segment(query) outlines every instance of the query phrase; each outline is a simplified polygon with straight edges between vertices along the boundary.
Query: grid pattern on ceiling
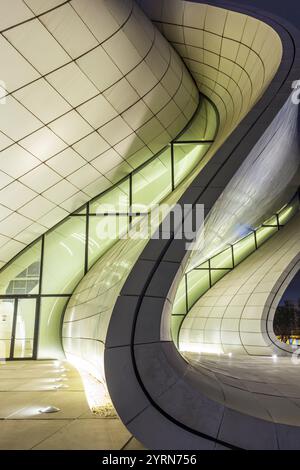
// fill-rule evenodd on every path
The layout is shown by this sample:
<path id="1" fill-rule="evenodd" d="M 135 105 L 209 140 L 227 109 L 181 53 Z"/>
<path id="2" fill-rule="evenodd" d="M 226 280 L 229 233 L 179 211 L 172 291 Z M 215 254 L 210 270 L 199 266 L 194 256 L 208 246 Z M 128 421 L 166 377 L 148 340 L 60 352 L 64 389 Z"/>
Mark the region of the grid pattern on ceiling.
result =
<path id="1" fill-rule="evenodd" d="M 198 93 L 185 67 L 174 51 L 136 5 L 130 0 L 122 1 L 74 0 L 70 1 L 46 0 L 14 0 L 14 2 L 4 2 L 0 23 L 0 53 L 2 61 L 0 94 L 2 98 L 0 108 L 0 267 L 36 238 L 87 201 L 119 180 L 162 148 L 186 125 L 197 107 Z"/>
<path id="2" fill-rule="evenodd" d="M 156 8 L 150 0 L 138 0 L 140 4 L 184 60 L 195 79 L 200 91 L 214 102 L 218 109 L 220 117 L 220 138 L 224 141 L 226 137 L 234 129 L 249 110 L 261 96 L 276 72 L 280 63 L 282 55 L 282 45 L 279 36 L 270 26 L 247 15 L 208 5 L 177 0 L 160 0 L 160 8 Z"/>

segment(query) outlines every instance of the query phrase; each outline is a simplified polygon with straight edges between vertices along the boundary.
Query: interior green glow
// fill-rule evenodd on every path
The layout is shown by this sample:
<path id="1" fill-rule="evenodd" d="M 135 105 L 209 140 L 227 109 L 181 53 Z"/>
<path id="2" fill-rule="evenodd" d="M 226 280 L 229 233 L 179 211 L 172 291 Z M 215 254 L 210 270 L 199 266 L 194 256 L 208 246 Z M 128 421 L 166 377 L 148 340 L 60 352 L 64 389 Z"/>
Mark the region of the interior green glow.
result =
<path id="1" fill-rule="evenodd" d="M 145 156 L 141 159 L 142 164 L 123 180 L 88 203 L 48 232 L 21 253 L 0 271 L 0 295 L 8 297 L 3 309 L 11 310 L 10 294 L 35 296 L 28 317 L 34 319 L 36 310 L 39 321 L 39 340 L 37 354 L 39 358 L 57 357 L 61 348 L 59 319 L 68 300 L 77 284 L 98 259 L 111 249 L 121 236 L 129 230 L 133 223 L 139 223 L 140 219 L 129 212 L 146 212 L 152 205 L 160 203 L 167 197 L 171 197 L 172 193 L 191 173 L 195 169 L 210 147 L 211 143 L 203 144 L 202 140 L 214 140 L 218 125 L 218 120 L 214 106 L 203 96 L 200 105 L 190 125 L 180 136 L 180 145 L 176 141 L 145 163 Z M 25 332 L 28 337 L 22 338 L 20 344 L 15 342 L 16 354 L 32 355 L 33 342 L 31 337 L 33 332 L 28 326 Z M 10 337 L 7 337 L 7 348 L 3 357 L 7 357 L 10 347 Z M 201 141 L 199 143 L 187 144 L 189 140 Z M 136 168 L 138 162 L 130 163 Z M 28 345 L 24 353 L 24 344 Z M 43 297 L 50 294 L 51 298 Z"/>
<path id="2" fill-rule="evenodd" d="M 176 343 L 180 327 L 185 316 L 191 308 L 200 298 L 206 291 L 263 244 L 294 216 L 299 211 L 299 199 L 297 195 L 290 203 L 285 206 L 277 213 L 265 221 L 263 225 L 258 228 L 245 237 L 239 240 L 232 245 L 203 263 L 189 272 L 182 278 L 175 296 L 171 322 L 172 337 Z M 186 288 L 185 277 L 189 280 Z"/>

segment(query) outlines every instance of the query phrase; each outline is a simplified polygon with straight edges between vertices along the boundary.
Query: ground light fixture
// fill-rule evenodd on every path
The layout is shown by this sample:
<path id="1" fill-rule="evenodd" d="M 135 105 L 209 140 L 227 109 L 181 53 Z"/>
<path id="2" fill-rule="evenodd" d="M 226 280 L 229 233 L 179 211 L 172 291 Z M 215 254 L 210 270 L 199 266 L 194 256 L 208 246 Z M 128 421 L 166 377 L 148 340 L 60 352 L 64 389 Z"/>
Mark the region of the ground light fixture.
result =
<path id="1" fill-rule="evenodd" d="M 39 410 L 39 413 L 44 414 L 56 413 L 60 411 L 61 411 L 60 408 L 50 405 L 49 406 L 42 408 Z"/>

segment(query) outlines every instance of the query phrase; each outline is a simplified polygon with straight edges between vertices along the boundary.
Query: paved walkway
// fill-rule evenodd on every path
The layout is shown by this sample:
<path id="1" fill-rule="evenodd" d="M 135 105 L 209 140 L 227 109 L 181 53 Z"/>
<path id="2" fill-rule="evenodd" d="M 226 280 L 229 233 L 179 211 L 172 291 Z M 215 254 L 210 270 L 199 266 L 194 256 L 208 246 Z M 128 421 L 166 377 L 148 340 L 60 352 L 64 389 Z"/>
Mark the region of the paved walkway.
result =
<path id="1" fill-rule="evenodd" d="M 67 363 L 63 363 L 55 361 L 18 361 L 0 363 L 0 449 L 10 450 L 21 449 L 58 450 L 116 450 L 120 449 L 131 450 L 143 449 L 142 445 L 133 438 L 117 416 L 107 417 L 93 414 L 89 408 L 81 379 L 77 371 Z M 38 410 L 48 406 L 54 406 L 60 409 L 58 413 L 44 414 Z"/>

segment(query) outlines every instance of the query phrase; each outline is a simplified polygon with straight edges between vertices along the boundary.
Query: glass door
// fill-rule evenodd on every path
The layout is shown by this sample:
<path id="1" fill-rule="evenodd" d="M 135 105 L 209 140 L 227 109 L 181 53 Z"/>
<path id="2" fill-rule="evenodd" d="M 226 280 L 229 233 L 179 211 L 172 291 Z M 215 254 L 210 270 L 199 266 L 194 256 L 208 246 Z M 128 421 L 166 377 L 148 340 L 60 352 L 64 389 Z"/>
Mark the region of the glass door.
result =
<path id="1" fill-rule="evenodd" d="M 0 302 L 0 360 L 10 359 L 13 348 L 13 334 L 15 311 L 15 300 L 11 299 L 1 299 Z"/>
<path id="2" fill-rule="evenodd" d="M 11 359 L 33 358 L 35 355 L 37 338 L 35 334 L 36 326 L 36 306 L 37 302 L 36 298 L 17 298 L 13 299 L 0 299 L 0 360 Z"/>
<path id="3" fill-rule="evenodd" d="M 35 329 L 36 307 L 36 299 L 17 299 L 15 302 L 17 303 L 16 310 L 16 317 L 15 326 L 13 334 L 13 358 L 32 358 L 34 351 Z"/>

